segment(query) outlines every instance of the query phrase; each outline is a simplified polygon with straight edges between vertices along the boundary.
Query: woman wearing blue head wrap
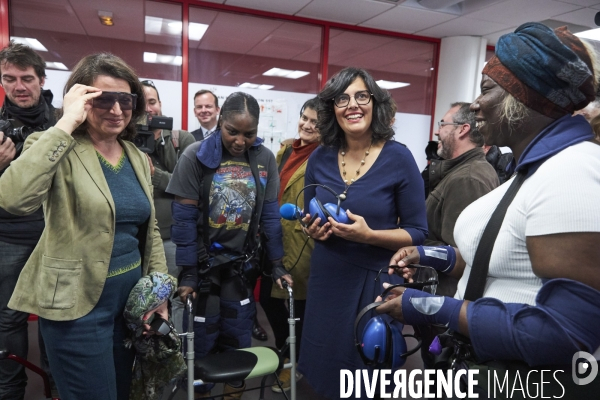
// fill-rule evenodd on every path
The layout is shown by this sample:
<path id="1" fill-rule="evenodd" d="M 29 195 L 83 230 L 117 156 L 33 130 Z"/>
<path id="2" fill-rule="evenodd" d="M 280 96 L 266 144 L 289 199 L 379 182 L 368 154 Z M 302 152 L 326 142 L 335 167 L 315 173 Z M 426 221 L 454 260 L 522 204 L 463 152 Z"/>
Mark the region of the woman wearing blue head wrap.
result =
<path id="1" fill-rule="evenodd" d="M 476 114 L 477 125 L 487 145 L 508 146 L 514 151 L 513 178 L 466 208 L 457 221 L 455 229 L 456 249 L 455 263 L 437 263 L 439 269 L 461 278 L 455 298 L 428 295 L 409 289 L 395 289 L 378 311 L 387 313 L 409 324 L 440 323 L 470 339 L 471 356 L 462 359 L 467 365 L 480 367 L 491 360 L 509 372 L 509 385 L 513 384 L 517 372 L 528 377 L 527 390 L 531 389 L 529 370 L 553 369 L 543 393 L 571 399 L 597 396 L 600 378 L 593 380 L 598 366 L 590 362 L 592 372 L 584 376 L 571 375 L 571 362 L 582 356 L 593 362 L 592 355 L 600 347 L 600 274 L 597 269 L 600 258 L 600 219 L 595 199 L 600 197 L 600 143 L 596 141 L 589 123 L 581 116 L 570 115 L 594 99 L 597 86 L 594 51 L 563 27 L 553 31 L 540 23 L 526 23 L 514 32 L 500 37 L 495 55 L 484 68 L 480 95 L 470 107 Z M 390 261 L 405 276 L 411 272 L 406 267 L 413 263 L 429 264 L 434 258 L 428 248 L 413 248 L 400 249 Z"/>

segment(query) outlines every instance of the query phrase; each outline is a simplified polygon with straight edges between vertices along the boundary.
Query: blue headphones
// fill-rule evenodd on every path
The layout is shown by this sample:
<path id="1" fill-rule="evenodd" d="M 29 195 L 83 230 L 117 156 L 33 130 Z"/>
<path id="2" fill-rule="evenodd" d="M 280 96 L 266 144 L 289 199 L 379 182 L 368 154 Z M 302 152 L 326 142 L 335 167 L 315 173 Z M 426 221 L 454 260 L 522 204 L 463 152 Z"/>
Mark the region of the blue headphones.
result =
<path id="1" fill-rule="evenodd" d="M 308 212 L 312 217 L 306 226 L 310 226 L 317 218 L 321 218 L 319 225 L 320 226 L 324 225 L 328 220 L 328 216 L 337 222 L 346 224 L 350 221 L 344 209 L 340 205 L 342 201 L 346 199 L 345 193 L 338 194 L 326 185 L 318 184 L 309 184 L 301 189 L 296 198 L 296 204 L 286 203 L 281 206 L 280 211 L 282 218 L 289 220 L 301 219 L 304 216 L 297 205 L 299 196 L 307 187 L 316 186 L 321 187 L 329 191 L 338 199 L 337 204 L 333 203 L 322 204 L 315 196 L 309 203 Z"/>
<path id="2" fill-rule="evenodd" d="M 421 340 L 410 334 L 402 334 L 404 325 L 398 321 L 386 315 L 381 315 L 371 318 L 366 324 L 362 335 L 359 340 L 358 331 L 359 323 L 366 314 L 373 309 L 383 304 L 383 301 L 369 304 L 360 311 L 355 320 L 354 326 L 355 344 L 363 362 L 367 365 L 382 368 L 390 368 L 394 370 L 403 366 L 406 361 L 406 358 L 419 350 L 421 346 Z M 405 283 L 392 285 L 385 289 L 381 296 L 384 299 L 392 289 L 396 287 L 416 288 L 421 289 L 428 286 L 432 287 L 438 284 L 436 273 L 436 278 L 423 282 Z M 412 337 L 417 339 L 417 345 L 412 349 L 408 350 L 405 337 Z M 430 268 L 414 265 L 410 267 L 423 268 Z"/>

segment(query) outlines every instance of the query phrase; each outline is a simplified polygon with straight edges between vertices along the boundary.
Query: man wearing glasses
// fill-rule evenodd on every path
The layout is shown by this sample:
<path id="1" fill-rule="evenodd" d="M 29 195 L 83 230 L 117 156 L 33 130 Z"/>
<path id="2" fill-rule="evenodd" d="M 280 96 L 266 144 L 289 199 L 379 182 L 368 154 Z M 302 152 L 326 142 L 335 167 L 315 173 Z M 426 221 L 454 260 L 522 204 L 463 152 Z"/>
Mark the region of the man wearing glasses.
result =
<path id="1" fill-rule="evenodd" d="M 180 271 L 176 268 L 175 257 L 176 245 L 170 241 L 170 230 L 172 222 L 171 204 L 174 196 L 165 192 L 180 154 L 191 144 L 195 142 L 194 138 L 189 132 L 181 130 L 174 130 L 156 129 L 154 133 L 155 144 L 153 153 L 148 154 L 154 190 L 154 202 L 158 224 L 163 242 L 168 270 L 171 275 L 177 277 Z M 146 103 L 146 112 L 152 116 L 162 116 L 161 101 L 155 84 L 149 80 L 142 81 Z M 175 327 L 180 333 L 182 326 L 182 304 L 174 302 L 172 314 Z"/>
<path id="2" fill-rule="evenodd" d="M 442 160 L 431 160 L 429 168 L 429 178 L 430 192 L 426 200 L 427 218 L 429 233 L 424 245 L 429 246 L 439 246 L 448 245 L 456 247 L 453 233 L 457 218 L 468 205 L 497 187 L 499 183 L 495 170 L 487 161 L 482 147 L 484 143 L 483 136 L 477 131 L 473 112 L 469 111 L 470 103 L 456 101 L 438 124 L 438 130 L 434 133 L 438 138 L 437 154 Z M 428 350 L 430 343 L 438 332 L 424 328 L 420 331 L 423 337 L 422 356 L 426 368 L 432 368 L 434 363 L 433 356 Z M 435 294 L 453 296 L 456 291 L 458 280 L 445 274 L 439 274 L 439 284 Z"/>
<path id="3" fill-rule="evenodd" d="M 50 90 L 43 90 L 45 79 L 45 62 L 34 50 L 27 46 L 12 42 L 8 46 L 0 51 L 0 64 L 1 84 L 6 94 L 0 113 L 0 177 L 11 162 L 19 156 L 25 140 L 31 132 L 47 130 L 56 123 L 52 101 L 53 96 Z M 44 216 L 41 208 L 32 214 L 25 216 L 16 216 L 0 208 L 0 349 L 7 349 L 12 353 L 27 360 L 28 349 L 28 331 L 27 322 L 29 314 L 9 309 L 7 305 L 16 285 L 20 273 L 38 241 L 44 228 Z M 0 361 L 0 399 L 24 399 L 27 377 L 24 367 L 14 361 Z M 49 374 L 49 369 L 45 349 L 41 335 L 39 335 L 42 368 Z"/>
<path id="4" fill-rule="evenodd" d="M 215 131 L 217 126 L 217 121 L 220 110 L 217 97 L 212 91 L 202 89 L 195 93 L 194 100 L 194 113 L 201 125 L 199 129 L 191 132 L 191 133 L 197 141 L 203 140 Z"/>

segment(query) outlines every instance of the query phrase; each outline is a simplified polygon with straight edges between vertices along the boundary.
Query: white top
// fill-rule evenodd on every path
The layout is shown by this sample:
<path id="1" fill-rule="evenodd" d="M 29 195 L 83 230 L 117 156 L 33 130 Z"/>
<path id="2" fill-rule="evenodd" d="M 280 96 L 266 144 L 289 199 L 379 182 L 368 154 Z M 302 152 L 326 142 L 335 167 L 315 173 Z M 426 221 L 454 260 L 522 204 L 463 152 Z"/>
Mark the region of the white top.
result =
<path id="1" fill-rule="evenodd" d="M 508 209 L 492 251 L 488 276 L 483 296 L 497 298 L 504 302 L 522 303 L 534 305 L 536 295 L 542 284 L 541 279 L 534 275 L 526 246 L 526 237 L 569 232 L 600 232 L 600 214 L 598 210 L 600 197 L 600 146 L 589 142 L 584 142 L 565 149 L 541 165 L 537 171 L 524 182 Z M 496 189 L 469 205 L 460 215 L 455 225 L 454 236 L 461 254 L 467 265 L 463 275 L 459 282 L 455 297 L 459 299 L 463 298 L 475 253 L 483 232 L 493 212 L 514 179 L 514 177 Z"/>

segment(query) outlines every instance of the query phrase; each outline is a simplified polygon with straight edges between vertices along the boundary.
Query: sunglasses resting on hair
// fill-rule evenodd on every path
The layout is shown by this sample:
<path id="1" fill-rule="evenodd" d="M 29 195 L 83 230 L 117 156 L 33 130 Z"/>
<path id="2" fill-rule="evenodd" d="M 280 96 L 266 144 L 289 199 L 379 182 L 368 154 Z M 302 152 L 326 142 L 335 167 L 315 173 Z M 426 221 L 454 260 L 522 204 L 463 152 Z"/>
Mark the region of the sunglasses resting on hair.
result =
<path id="1" fill-rule="evenodd" d="M 93 99 L 92 107 L 101 109 L 108 110 L 112 109 L 115 103 L 118 102 L 120 106 L 121 110 L 134 110 L 136 106 L 136 102 L 135 101 L 137 96 L 138 95 L 124 92 L 114 92 L 104 91 L 101 95 Z"/>

